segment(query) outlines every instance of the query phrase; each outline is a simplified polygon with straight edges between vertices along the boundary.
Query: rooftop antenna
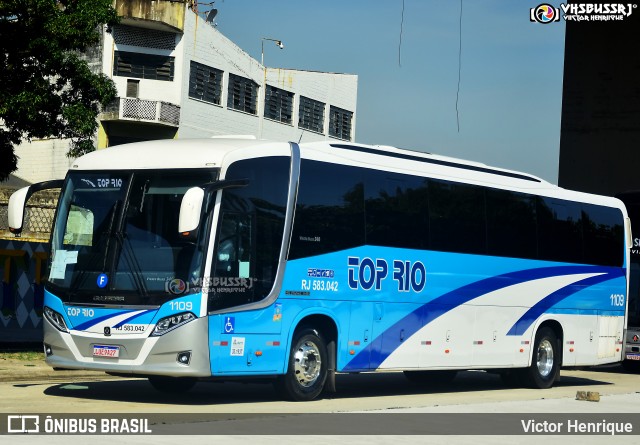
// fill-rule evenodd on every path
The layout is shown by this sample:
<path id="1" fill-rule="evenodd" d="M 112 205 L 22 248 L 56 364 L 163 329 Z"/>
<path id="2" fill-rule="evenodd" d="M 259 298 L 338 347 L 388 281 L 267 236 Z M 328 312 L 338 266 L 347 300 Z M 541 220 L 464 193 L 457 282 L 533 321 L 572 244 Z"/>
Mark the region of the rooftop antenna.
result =
<path id="1" fill-rule="evenodd" d="M 218 13 L 218 10 L 214 8 L 208 12 L 205 21 L 213 24 L 213 20 L 214 20 Z"/>
<path id="2" fill-rule="evenodd" d="M 194 12 L 205 19 L 205 21 L 215 27 L 217 24 L 213 21 L 218 13 L 217 9 L 212 7 L 215 4 L 215 0 L 208 2 L 203 2 L 198 0 L 194 0 L 193 4 L 193 8 Z M 208 6 L 212 8 L 207 12 Z M 201 12 L 200 7 L 203 7 Z"/>

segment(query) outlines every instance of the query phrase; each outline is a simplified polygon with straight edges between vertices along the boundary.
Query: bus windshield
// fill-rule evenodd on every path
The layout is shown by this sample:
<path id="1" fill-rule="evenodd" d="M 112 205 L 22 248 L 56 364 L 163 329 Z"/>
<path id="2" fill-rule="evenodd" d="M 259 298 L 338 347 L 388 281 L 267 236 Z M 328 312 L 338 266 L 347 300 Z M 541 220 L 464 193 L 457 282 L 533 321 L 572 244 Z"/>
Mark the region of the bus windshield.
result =
<path id="1" fill-rule="evenodd" d="M 48 275 L 48 283 L 64 301 L 77 303 L 158 305 L 184 292 L 189 283 L 200 278 L 204 245 L 204 230 L 186 234 L 178 233 L 178 216 L 183 195 L 191 187 L 201 185 L 215 180 L 218 172 L 214 170 L 180 170 L 160 171 L 145 170 L 132 172 L 70 172 L 62 192 L 52 236 L 52 259 Z"/>

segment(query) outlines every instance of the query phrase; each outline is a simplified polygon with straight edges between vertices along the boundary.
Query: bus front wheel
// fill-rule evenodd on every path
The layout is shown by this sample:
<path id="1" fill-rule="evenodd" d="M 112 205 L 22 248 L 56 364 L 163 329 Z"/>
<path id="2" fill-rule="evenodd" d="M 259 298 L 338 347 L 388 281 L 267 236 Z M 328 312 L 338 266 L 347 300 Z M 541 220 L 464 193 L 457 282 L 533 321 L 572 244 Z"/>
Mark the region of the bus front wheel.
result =
<path id="1" fill-rule="evenodd" d="M 557 337 L 554 331 L 548 327 L 543 327 L 537 332 L 535 340 L 531 367 L 525 369 L 523 382 L 528 386 L 535 388 L 544 389 L 550 388 L 553 384 L 558 374 L 560 365 L 560 354 Z"/>
<path id="2" fill-rule="evenodd" d="M 309 401 L 318 397 L 322 391 L 327 377 L 328 361 L 328 355 L 325 341 L 317 330 L 310 328 L 303 328 L 296 333 L 293 340 L 286 374 L 279 377 L 275 384 L 277 390 L 283 398 L 295 401 Z"/>

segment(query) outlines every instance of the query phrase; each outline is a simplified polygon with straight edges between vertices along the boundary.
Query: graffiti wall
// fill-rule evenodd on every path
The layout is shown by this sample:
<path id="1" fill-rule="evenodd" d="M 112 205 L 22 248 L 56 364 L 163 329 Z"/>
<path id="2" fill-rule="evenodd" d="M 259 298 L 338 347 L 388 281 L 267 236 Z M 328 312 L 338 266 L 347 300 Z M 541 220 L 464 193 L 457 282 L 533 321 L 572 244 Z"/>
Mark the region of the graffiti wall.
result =
<path id="1" fill-rule="evenodd" d="M 0 239 L 0 277 L 2 277 L 2 285 L 0 289 L 0 342 L 42 342 L 42 311 L 44 295 L 43 275 L 48 257 L 47 243 Z"/>
<path id="2" fill-rule="evenodd" d="M 27 204 L 22 238 L 17 238 L 9 232 L 7 216 L 9 212 L 7 208 L 9 197 L 16 190 L 7 188 L 0 188 L 0 277 L 1 281 L 0 290 L 0 344 L 10 342 L 42 342 L 42 313 L 44 293 L 43 280 L 48 257 L 48 242 L 59 190 L 49 190 L 36 193 L 31 197 Z"/>

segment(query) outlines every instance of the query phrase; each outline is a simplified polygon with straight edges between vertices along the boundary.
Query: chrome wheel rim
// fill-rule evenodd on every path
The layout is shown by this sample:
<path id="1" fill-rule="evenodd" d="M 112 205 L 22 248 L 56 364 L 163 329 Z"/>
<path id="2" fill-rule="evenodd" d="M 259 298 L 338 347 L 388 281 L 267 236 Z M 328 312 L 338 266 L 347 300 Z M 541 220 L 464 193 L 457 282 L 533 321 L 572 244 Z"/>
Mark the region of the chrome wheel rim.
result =
<path id="1" fill-rule="evenodd" d="M 537 367 L 539 374 L 543 377 L 547 377 L 551 374 L 553 367 L 554 361 L 554 357 L 553 346 L 549 340 L 546 339 L 540 342 L 537 353 Z"/>
<path id="2" fill-rule="evenodd" d="M 318 346 L 312 341 L 308 340 L 301 343 L 298 347 L 294 354 L 294 368 L 295 376 L 299 384 L 304 387 L 312 386 L 319 378 L 321 370 L 321 358 Z"/>

